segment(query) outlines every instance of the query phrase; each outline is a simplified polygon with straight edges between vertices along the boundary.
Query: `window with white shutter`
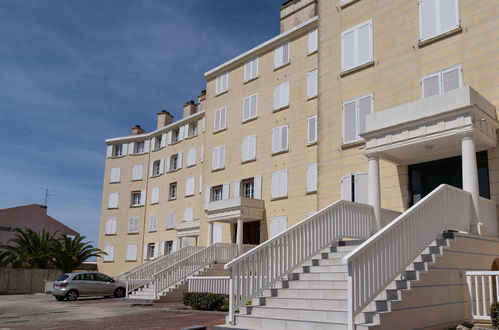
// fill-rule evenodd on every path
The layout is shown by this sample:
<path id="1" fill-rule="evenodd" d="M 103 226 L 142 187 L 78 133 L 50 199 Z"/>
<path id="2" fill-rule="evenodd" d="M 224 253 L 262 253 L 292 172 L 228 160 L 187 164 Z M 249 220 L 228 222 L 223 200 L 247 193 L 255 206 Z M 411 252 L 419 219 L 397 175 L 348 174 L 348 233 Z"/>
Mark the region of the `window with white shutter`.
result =
<path id="1" fill-rule="evenodd" d="M 222 239 L 223 225 L 221 224 L 214 224 L 213 229 L 213 243 L 222 243 Z"/>
<path id="2" fill-rule="evenodd" d="M 286 168 L 285 170 L 283 170 L 272 172 L 271 193 L 271 198 L 278 198 L 287 197 L 288 191 L 288 173 Z"/>
<path id="3" fill-rule="evenodd" d="M 288 125 L 284 125 L 277 127 L 273 128 L 272 135 L 272 152 L 273 154 L 282 152 L 288 150 L 288 138 L 289 134 L 288 129 Z"/>
<path id="4" fill-rule="evenodd" d="M 424 98 L 444 93 L 454 89 L 460 88 L 462 85 L 462 76 L 461 78 L 462 69 L 461 65 L 457 65 L 437 72 L 432 73 L 422 77 L 421 81 L 422 89 L 422 97 Z"/>
<path id="5" fill-rule="evenodd" d="M 228 89 L 228 72 L 226 72 L 219 74 L 216 78 L 216 94 L 220 94 L 227 91 Z"/>
<path id="6" fill-rule="evenodd" d="M 118 192 L 113 192 L 109 194 L 108 201 L 108 208 L 111 209 L 118 208 L 119 194 Z"/>
<path id="7" fill-rule="evenodd" d="M 368 172 L 359 172 L 357 173 L 352 173 L 342 176 L 341 183 L 341 199 L 354 202 L 368 204 Z"/>
<path id="8" fill-rule="evenodd" d="M 195 179 L 194 177 L 191 177 L 186 179 L 185 194 L 185 196 L 190 196 L 194 195 Z"/>
<path id="9" fill-rule="evenodd" d="M 372 26 L 372 20 L 368 20 L 343 32 L 341 36 L 342 40 L 341 49 L 342 47 L 342 71 L 348 70 L 369 62 L 373 60 L 373 49 Z"/>
<path id="10" fill-rule="evenodd" d="M 373 94 L 369 94 L 343 103 L 343 143 L 345 144 L 355 142 L 361 140 L 360 134 L 365 132 L 366 115 L 373 113 Z"/>
<path id="11" fill-rule="evenodd" d="M 459 28 L 460 24 L 459 0 L 419 0 L 420 36 L 420 41 L 424 41 L 453 30 Z"/>
<path id="12" fill-rule="evenodd" d="M 270 236 L 271 238 L 276 236 L 278 235 L 287 229 L 287 217 L 285 216 L 275 216 L 277 217 L 272 217 L 271 221 Z"/>
<path id="13" fill-rule="evenodd" d="M 312 163 L 307 165 L 307 193 L 316 192 L 317 190 L 317 163 Z"/>
<path id="14" fill-rule="evenodd" d="M 274 68 L 276 69 L 281 67 L 289 63 L 290 61 L 290 44 L 291 43 L 287 42 L 275 48 L 274 55 Z"/>
<path id="15" fill-rule="evenodd" d="M 103 256 L 103 261 L 106 262 L 110 262 L 114 261 L 114 251 L 115 247 L 112 245 L 106 245 L 103 250 L 104 250 L 105 253 L 106 251 L 106 255 Z"/>
<path id="16" fill-rule="evenodd" d="M 159 191 L 160 187 L 156 186 L 158 187 L 153 187 L 151 190 L 151 204 L 155 204 L 159 203 Z"/>
<path id="17" fill-rule="evenodd" d="M 115 168 L 111 168 L 110 179 L 110 183 L 116 183 L 120 182 L 120 168 L 118 167 L 113 167 Z"/>
<path id="18" fill-rule="evenodd" d="M 244 80 L 245 82 L 249 81 L 258 77 L 258 69 L 259 61 L 258 57 L 255 57 L 245 62 L 244 69 Z"/>
<path id="19" fill-rule="evenodd" d="M 257 117 L 258 111 L 258 94 L 254 94 L 243 99 L 243 122 Z"/>
<path id="20" fill-rule="evenodd" d="M 314 69 L 316 70 L 312 70 L 307 73 L 307 95 L 308 99 L 312 98 L 317 96 L 318 90 L 318 69 Z"/>
<path id="21" fill-rule="evenodd" d="M 117 224 L 117 219 L 113 218 L 112 219 L 108 219 L 106 222 L 106 235 L 114 235 L 116 234 Z"/>
<path id="22" fill-rule="evenodd" d="M 246 137 L 242 139 L 242 143 L 241 160 L 243 162 L 245 162 L 256 159 L 256 135 L 252 135 Z"/>
<path id="23" fill-rule="evenodd" d="M 139 231 L 139 217 L 137 216 L 133 216 L 128 219 L 128 233 L 138 233 Z"/>
<path id="24" fill-rule="evenodd" d="M 132 169 L 132 181 L 141 180 L 143 179 L 143 165 L 141 164 L 139 165 L 134 165 Z"/>
<path id="25" fill-rule="evenodd" d="M 226 128 L 227 116 L 227 109 L 228 108 L 225 107 L 215 110 L 214 117 L 214 132 L 216 132 L 222 130 Z"/>
<path id="26" fill-rule="evenodd" d="M 126 261 L 136 261 L 137 259 L 137 245 L 135 244 L 129 244 L 127 245 L 126 256 Z"/>
<path id="27" fill-rule="evenodd" d="M 274 87 L 273 109 L 275 110 L 279 110 L 288 106 L 289 106 L 289 85 L 290 87 L 289 80 L 285 82 L 280 84 Z"/>
<path id="28" fill-rule="evenodd" d="M 318 49 L 318 29 L 314 29 L 314 30 L 309 31 L 308 36 L 308 54 L 311 54 L 317 51 Z"/>
<path id="29" fill-rule="evenodd" d="M 223 169 L 225 166 L 225 145 L 221 145 L 223 146 L 218 146 L 213 148 L 212 157 L 212 169 L 214 170 Z"/>
<path id="30" fill-rule="evenodd" d="M 174 210 L 171 210 L 167 212 L 167 218 L 166 225 L 166 229 L 174 229 L 175 225 L 175 218 L 176 214 Z"/>
<path id="31" fill-rule="evenodd" d="M 149 232 L 153 232 L 157 230 L 157 215 L 150 215 L 149 222 Z"/>
<path id="32" fill-rule="evenodd" d="M 194 166 L 196 162 L 196 147 L 192 147 L 194 148 L 190 148 L 187 153 L 187 163 L 186 165 L 187 167 Z"/>
<path id="33" fill-rule="evenodd" d="M 184 221 L 191 222 L 189 221 L 193 221 L 193 208 L 185 208 L 184 211 Z"/>
<path id="34" fill-rule="evenodd" d="M 307 143 L 310 144 L 316 143 L 318 139 L 317 136 L 317 115 L 313 115 L 315 116 L 308 117 L 307 120 L 308 127 L 307 132 L 308 132 L 307 137 Z"/>

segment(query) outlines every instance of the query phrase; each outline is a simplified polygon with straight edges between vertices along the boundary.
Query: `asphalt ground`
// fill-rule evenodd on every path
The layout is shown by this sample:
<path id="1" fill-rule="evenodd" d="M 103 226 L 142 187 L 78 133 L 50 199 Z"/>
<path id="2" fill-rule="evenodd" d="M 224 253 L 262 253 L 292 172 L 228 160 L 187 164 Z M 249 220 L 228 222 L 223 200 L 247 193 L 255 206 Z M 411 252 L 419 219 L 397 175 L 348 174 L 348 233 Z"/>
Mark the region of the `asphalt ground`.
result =
<path id="1" fill-rule="evenodd" d="M 195 326 L 207 326 L 209 330 L 211 326 L 225 323 L 225 313 L 219 312 L 193 311 L 180 303 L 159 303 L 148 306 L 134 306 L 126 300 L 113 298 L 80 298 L 75 302 L 58 301 L 50 295 L 39 294 L 31 295 L 0 295 L 0 330 L 13 329 L 169 329 L 174 330 Z"/>

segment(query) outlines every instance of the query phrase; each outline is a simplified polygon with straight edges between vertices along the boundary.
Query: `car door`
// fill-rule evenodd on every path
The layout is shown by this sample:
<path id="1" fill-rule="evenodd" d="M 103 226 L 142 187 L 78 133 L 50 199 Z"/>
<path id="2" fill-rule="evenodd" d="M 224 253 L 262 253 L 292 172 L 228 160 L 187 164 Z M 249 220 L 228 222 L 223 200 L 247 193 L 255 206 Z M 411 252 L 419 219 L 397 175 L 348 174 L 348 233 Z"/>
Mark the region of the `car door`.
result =
<path id="1" fill-rule="evenodd" d="M 109 277 L 106 275 L 98 273 L 95 274 L 95 275 L 97 290 L 98 290 L 98 294 L 107 295 L 113 295 L 114 293 L 115 285 L 114 280 Z"/>

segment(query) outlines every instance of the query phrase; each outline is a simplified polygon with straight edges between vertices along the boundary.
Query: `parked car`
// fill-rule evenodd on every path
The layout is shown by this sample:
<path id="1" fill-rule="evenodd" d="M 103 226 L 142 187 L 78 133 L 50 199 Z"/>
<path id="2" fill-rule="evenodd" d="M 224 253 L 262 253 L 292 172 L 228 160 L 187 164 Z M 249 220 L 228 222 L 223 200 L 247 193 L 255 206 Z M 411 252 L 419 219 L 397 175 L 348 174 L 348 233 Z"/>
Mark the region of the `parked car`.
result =
<path id="1" fill-rule="evenodd" d="M 79 296 L 113 296 L 119 298 L 124 297 L 126 293 L 125 289 L 126 285 L 104 274 L 93 272 L 80 272 L 76 273 L 66 273 L 59 276 L 54 282 L 52 294 L 59 301 L 65 300 L 72 301 L 76 300 Z"/>

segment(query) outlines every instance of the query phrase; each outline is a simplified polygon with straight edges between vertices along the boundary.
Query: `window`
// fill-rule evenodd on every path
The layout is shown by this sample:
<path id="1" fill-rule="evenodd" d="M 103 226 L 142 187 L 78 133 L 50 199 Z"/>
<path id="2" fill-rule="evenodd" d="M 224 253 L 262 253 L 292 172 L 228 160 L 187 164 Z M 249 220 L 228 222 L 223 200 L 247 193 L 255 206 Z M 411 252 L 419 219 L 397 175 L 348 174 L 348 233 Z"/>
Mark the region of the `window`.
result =
<path id="1" fill-rule="evenodd" d="M 288 149 L 288 125 L 284 125 L 279 127 L 273 128 L 272 135 L 272 152 L 273 154 L 285 151 L 289 150 Z"/>
<path id="2" fill-rule="evenodd" d="M 283 108 L 289 106 L 289 81 L 282 83 L 281 84 L 274 87 L 273 109 L 278 110 Z"/>
<path id="3" fill-rule="evenodd" d="M 214 128 L 214 132 L 216 132 L 226 128 L 227 110 L 226 106 L 222 108 L 218 109 L 215 111 Z"/>
<path id="4" fill-rule="evenodd" d="M 317 96 L 318 90 L 318 70 L 316 70 L 318 69 L 312 70 L 307 73 L 307 95 L 308 99 L 312 98 Z"/>
<path id="5" fill-rule="evenodd" d="M 245 62 L 244 69 L 244 82 L 257 78 L 258 74 L 258 66 L 259 62 L 258 57 L 255 57 Z"/>
<path id="6" fill-rule="evenodd" d="M 351 100 L 343 103 L 343 144 L 354 142 L 361 140 L 360 134 L 365 131 L 366 116 L 372 113 L 373 109 L 373 105 L 372 102 L 373 98 L 372 94 L 369 94 L 356 99 Z"/>
<path id="7" fill-rule="evenodd" d="M 172 130 L 172 138 L 173 142 L 171 143 L 176 143 L 180 141 L 180 128 L 179 128 Z"/>
<path id="8" fill-rule="evenodd" d="M 309 31 L 308 36 L 308 54 L 311 54 L 317 51 L 318 49 L 318 29 L 314 29 L 314 30 Z"/>
<path id="9" fill-rule="evenodd" d="M 290 44 L 291 43 L 287 42 L 275 48 L 274 57 L 274 68 L 276 69 L 281 67 L 289 63 L 290 61 Z"/>
<path id="10" fill-rule="evenodd" d="M 342 39 L 342 71 L 348 70 L 369 62 L 373 60 L 372 27 L 372 20 L 369 20 L 358 25 L 343 32 L 341 37 Z"/>
<path id="11" fill-rule="evenodd" d="M 157 215 L 150 215 L 149 222 L 149 232 L 153 232 L 157 230 Z"/>
<path id="12" fill-rule="evenodd" d="M 151 192 L 151 204 L 155 204 L 159 203 L 159 187 L 152 187 Z"/>
<path id="13" fill-rule="evenodd" d="M 139 217 L 137 216 L 133 216 L 128 219 L 128 233 L 138 233 L 139 231 Z"/>
<path id="14" fill-rule="evenodd" d="M 189 136 L 196 136 L 198 133 L 198 126 L 197 122 L 195 123 L 193 123 L 189 125 Z"/>
<path id="15" fill-rule="evenodd" d="M 118 208 L 119 194 L 118 192 L 112 192 L 109 194 L 108 201 L 108 208 L 111 209 Z"/>
<path id="16" fill-rule="evenodd" d="M 286 169 L 280 171 L 276 171 L 272 173 L 271 192 L 271 198 L 278 198 L 287 197 L 288 191 L 288 173 Z"/>
<path id="17" fill-rule="evenodd" d="M 307 143 L 310 144 L 317 142 L 317 115 L 315 115 L 307 118 L 308 128 Z"/>
<path id="18" fill-rule="evenodd" d="M 254 94 L 243 99 L 243 122 L 253 118 L 256 118 L 258 111 L 258 94 Z"/>
<path id="19" fill-rule="evenodd" d="M 120 182 L 120 168 L 118 167 L 114 167 L 116 168 L 111 168 L 110 179 L 110 183 L 116 183 Z"/>
<path id="20" fill-rule="evenodd" d="M 108 219 L 106 222 L 106 235 L 116 235 L 117 219 L 113 218 L 114 219 Z"/>
<path id="21" fill-rule="evenodd" d="M 151 165 L 151 177 L 159 176 L 160 175 L 164 173 L 164 160 L 162 157 L 161 159 L 154 161 Z"/>
<path id="22" fill-rule="evenodd" d="M 105 246 L 103 250 L 104 250 L 105 253 L 106 251 L 106 255 L 103 256 L 103 261 L 106 262 L 110 262 L 114 261 L 114 246 L 110 245 L 107 246 Z"/>
<path id="23" fill-rule="evenodd" d="M 173 241 L 167 241 L 165 242 L 164 251 L 164 255 L 167 255 L 173 252 Z"/>
<path id="24" fill-rule="evenodd" d="M 163 135 L 159 135 L 155 137 L 154 136 L 152 140 L 151 139 L 152 143 L 152 149 L 154 150 L 158 150 L 163 147 L 164 147 L 164 140 Z"/>
<path id="25" fill-rule="evenodd" d="M 117 145 L 113 146 L 113 157 L 119 157 L 123 155 L 124 155 L 123 152 L 124 150 L 123 145 L 119 144 L 121 145 Z"/>
<path id="26" fill-rule="evenodd" d="M 218 201 L 223 199 L 223 186 L 221 185 L 217 186 L 215 186 L 211 188 L 211 201 Z"/>
<path id="27" fill-rule="evenodd" d="M 148 259 L 152 259 L 156 257 L 157 257 L 156 244 L 154 243 L 151 243 L 147 244 L 147 249 L 146 258 Z"/>
<path id="28" fill-rule="evenodd" d="M 458 65 L 447 69 L 424 76 L 421 80 L 422 88 L 422 97 L 424 98 L 439 94 L 455 89 L 462 87 L 462 79 L 461 75 L 462 69 L 460 65 Z"/>
<path id="29" fill-rule="evenodd" d="M 225 73 L 222 73 L 216 77 L 216 94 L 220 94 L 228 90 L 228 72 L 223 72 Z"/>
<path id="30" fill-rule="evenodd" d="M 196 162 L 196 147 L 192 147 L 194 148 L 189 149 L 187 153 L 187 162 L 186 166 L 188 167 L 190 166 L 194 166 Z"/>
<path id="31" fill-rule="evenodd" d="M 184 211 L 184 221 L 193 221 L 193 208 L 185 208 Z"/>
<path id="32" fill-rule="evenodd" d="M 141 180 L 143 179 L 143 165 L 134 165 L 132 171 L 132 181 Z"/>
<path id="33" fill-rule="evenodd" d="M 176 214 L 174 210 L 171 210 L 167 212 L 167 216 L 166 229 L 174 229 L 175 225 L 175 220 Z"/>
<path id="34" fill-rule="evenodd" d="M 316 192 L 317 190 L 317 163 L 312 163 L 307 165 L 307 193 Z"/>
<path id="35" fill-rule="evenodd" d="M 168 158 L 167 165 L 168 166 L 167 171 L 169 172 L 177 170 L 181 168 L 182 166 L 182 154 L 180 151 L 179 153 L 172 155 Z"/>
<path id="36" fill-rule="evenodd" d="M 253 177 L 249 179 L 243 180 L 241 184 L 242 188 L 242 196 L 248 198 L 254 198 L 254 190 L 255 186 Z"/>
<path id="37" fill-rule="evenodd" d="M 272 217 L 271 224 L 270 232 L 270 236 L 271 238 L 276 236 L 281 233 L 287 229 L 287 217 L 285 216 L 275 216 L 277 217 Z"/>
<path id="38" fill-rule="evenodd" d="M 143 141 L 139 141 L 141 142 L 136 142 L 134 145 L 134 154 L 139 154 L 144 153 L 145 142 Z"/>
<path id="39" fill-rule="evenodd" d="M 174 183 L 170 183 L 169 188 L 169 199 L 172 200 L 176 199 L 177 197 L 177 184 L 175 181 Z"/>
<path id="40" fill-rule="evenodd" d="M 193 177 L 189 177 L 191 178 L 186 179 L 185 194 L 185 196 L 193 196 L 194 194 L 195 182 L 195 178 Z"/>
<path id="41" fill-rule="evenodd" d="M 354 202 L 368 204 L 368 172 L 359 172 L 357 173 L 350 173 L 342 177 L 341 182 L 341 199 Z"/>
<path id="42" fill-rule="evenodd" d="M 131 194 L 131 206 L 140 206 L 144 205 L 145 195 L 144 189 L 140 191 L 132 191 Z"/>
<path id="43" fill-rule="evenodd" d="M 136 261 L 137 259 L 137 245 L 135 244 L 129 244 L 128 246 L 127 244 L 126 257 L 126 261 Z"/>
<path id="44" fill-rule="evenodd" d="M 212 169 L 214 170 L 223 169 L 225 166 L 225 145 L 224 145 L 213 148 L 212 157 Z"/>
<path id="45" fill-rule="evenodd" d="M 460 26 L 459 0 L 419 0 L 420 32 L 420 41 L 426 40 L 457 28 Z"/>
<path id="46" fill-rule="evenodd" d="M 243 162 L 245 162 L 256 159 L 256 135 L 252 135 L 246 137 L 242 139 L 242 143 L 241 160 Z"/>

